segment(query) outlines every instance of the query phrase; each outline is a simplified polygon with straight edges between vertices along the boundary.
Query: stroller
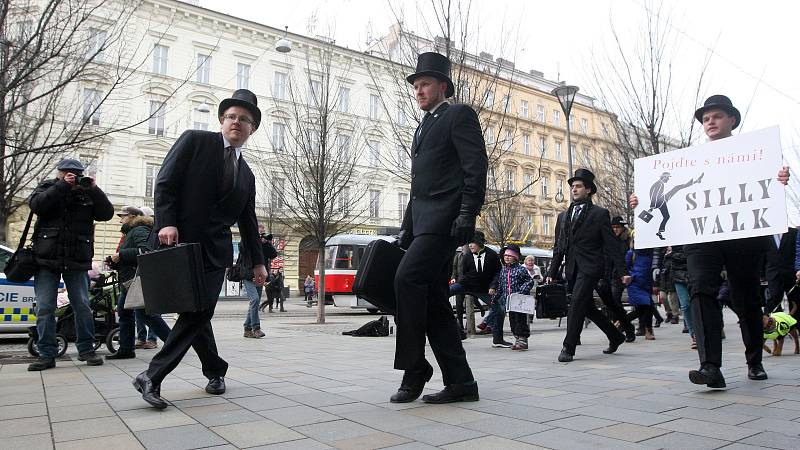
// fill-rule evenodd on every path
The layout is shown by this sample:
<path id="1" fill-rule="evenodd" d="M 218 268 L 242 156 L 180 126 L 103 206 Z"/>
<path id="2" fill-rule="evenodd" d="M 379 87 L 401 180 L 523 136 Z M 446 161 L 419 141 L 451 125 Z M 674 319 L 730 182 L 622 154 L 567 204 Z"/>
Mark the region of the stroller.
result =
<path id="1" fill-rule="evenodd" d="M 117 279 L 117 273 L 113 271 L 105 271 L 100 273 L 95 277 L 90 279 L 89 298 L 89 305 L 93 315 L 95 334 L 94 350 L 98 349 L 105 343 L 110 353 L 116 353 L 119 339 L 119 329 L 116 314 L 116 305 L 121 291 Z M 56 339 L 58 347 L 57 357 L 61 357 L 66 353 L 69 342 L 75 342 L 77 338 L 75 327 L 74 312 L 72 306 L 68 303 L 57 308 L 55 312 L 56 320 Z M 31 355 L 38 357 L 38 351 L 37 347 L 38 337 L 37 327 L 33 326 L 29 328 L 28 350 Z"/>

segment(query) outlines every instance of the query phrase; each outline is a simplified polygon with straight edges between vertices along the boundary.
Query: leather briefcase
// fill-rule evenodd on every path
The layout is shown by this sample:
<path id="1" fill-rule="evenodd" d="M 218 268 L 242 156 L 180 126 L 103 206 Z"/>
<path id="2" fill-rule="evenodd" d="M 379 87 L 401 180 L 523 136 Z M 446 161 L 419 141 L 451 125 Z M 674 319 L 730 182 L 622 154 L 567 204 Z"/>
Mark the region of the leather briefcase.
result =
<path id="1" fill-rule="evenodd" d="M 405 253 L 400 247 L 382 239 L 378 239 L 368 244 L 361 258 L 354 281 L 352 290 L 354 294 L 368 301 L 380 310 L 393 315 L 397 313 L 397 302 L 394 289 L 394 280 L 397 269 Z"/>
<path id="2" fill-rule="evenodd" d="M 216 298 L 208 298 L 205 287 L 203 262 L 201 245 L 197 243 L 189 243 L 145 253 L 138 256 L 138 268 L 145 305 L 145 309 L 148 314 L 178 313 L 198 311 L 208 309 Z"/>
<path id="3" fill-rule="evenodd" d="M 638 217 L 646 223 L 648 223 L 653 219 L 653 215 L 648 211 L 647 210 L 643 210 L 639 215 Z"/>
<path id="4" fill-rule="evenodd" d="M 569 301 L 566 286 L 562 284 L 547 284 L 539 286 L 536 292 L 536 318 L 543 318 L 554 319 L 568 316 L 569 306 Z"/>

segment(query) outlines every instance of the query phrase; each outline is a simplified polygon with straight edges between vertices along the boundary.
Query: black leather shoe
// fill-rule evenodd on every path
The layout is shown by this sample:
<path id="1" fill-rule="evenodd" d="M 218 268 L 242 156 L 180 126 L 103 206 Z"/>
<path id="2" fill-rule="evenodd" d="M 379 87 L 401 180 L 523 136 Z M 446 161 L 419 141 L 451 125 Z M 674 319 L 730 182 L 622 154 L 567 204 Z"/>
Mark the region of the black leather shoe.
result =
<path id="1" fill-rule="evenodd" d="M 226 392 L 226 388 L 225 383 L 223 377 L 217 377 L 210 379 L 206 387 L 205 386 L 205 391 L 210 394 L 216 395 L 220 395 Z"/>
<path id="2" fill-rule="evenodd" d="M 466 384 L 452 384 L 448 385 L 440 392 L 433 394 L 429 394 L 422 397 L 422 401 L 426 403 L 437 404 L 472 401 L 479 401 L 478 384 L 474 381 Z"/>
<path id="3" fill-rule="evenodd" d="M 620 332 L 614 339 L 610 341 L 609 346 L 605 349 L 603 351 L 604 354 L 612 354 L 616 352 L 620 345 L 626 341 L 626 337 Z"/>
<path id="4" fill-rule="evenodd" d="M 119 349 L 116 353 L 104 356 L 106 360 L 132 359 L 136 357 L 134 350 L 125 350 Z"/>
<path id="5" fill-rule="evenodd" d="M 155 386 L 145 372 L 142 372 L 134 379 L 132 383 L 136 390 L 142 394 L 142 399 L 154 407 L 160 409 L 165 409 L 168 405 L 168 403 L 160 397 L 160 386 Z"/>
<path id="6" fill-rule="evenodd" d="M 726 384 L 723 376 L 718 367 L 710 364 L 703 364 L 699 370 L 693 370 L 689 372 L 689 378 L 692 383 L 697 384 L 704 384 L 711 388 L 725 388 Z"/>
<path id="7" fill-rule="evenodd" d="M 29 371 L 41 371 L 52 368 L 56 366 L 55 362 L 55 358 L 39 357 L 36 361 L 30 364 L 27 369 Z"/>
<path id="8" fill-rule="evenodd" d="M 460 338 L 462 341 L 467 339 L 467 334 L 465 330 L 464 329 L 460 329 Z"/>
<path id="9" fill-rule="evenodd" d="M 748 371 L 748 378 L 751 380 L 766 380 L 768 377 L 764 369 L 762 364 L 757 364 L 755 365 L 749 366 Z"/>
<path id="10" fill-rule="evenodd" d="M 390 397 L 390 403 L 405 403 L 414 401 L 420 396 L 426 383 L 431 379 L 433 372 L 432 366 L 426 360 L 426 368 L 421 371 L 405 371 L 401 385 L 396 393 Z"/>
<path id="11" fill-rule="evenodd" d="M 573 355 L 568 352 L 566 348 L 562 348 L 562 349 L 558 357 L 558 361 L 561 362 L 569 362 L 573 361 Z"/>

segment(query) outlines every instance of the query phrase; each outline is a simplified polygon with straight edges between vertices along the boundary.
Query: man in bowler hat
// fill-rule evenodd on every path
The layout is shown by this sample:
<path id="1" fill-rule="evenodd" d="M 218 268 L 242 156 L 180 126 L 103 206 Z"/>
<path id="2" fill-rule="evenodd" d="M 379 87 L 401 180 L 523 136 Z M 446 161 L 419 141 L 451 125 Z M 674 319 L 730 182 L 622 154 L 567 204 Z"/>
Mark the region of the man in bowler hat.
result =
<path id="1" fill-rule="evenodd" d="M 243 145 L 259 126 L 261 117 L 255 94 L 245 89 L 240 89 L 218 106 L 220 132 L 189 130 L 182 134 L 165 157 L 155 185 L 155 201 L 156 221 L 154 229 L 161 245 L 171 246 L 179 243 L 200 243 L 202 247 L 206 294 L 212 306 L 200 311 L 181 313 L 161 350 L 153 357 L 147 370 L 139 374 L 133 381 L 133 385 L 142 395 L 144 400 L 156 408 L 164 408 L 168 405 L 160 396 L 160 383 L 179 363 L 191 346 L 201 360 L 203 375 L 210 380 L 205 389 L 207 393 L 219 395 L 225 392 L 224 377 L 229 366 L 218 354 L 211 323 L 216 303 L 224 280 L 225 270 L 234 261 L 230 227 L 237 222 L 242 238 L 242 252 L 253 261 L 264 261 L 255 212 L 255 177 L 241 154 Z M 266 270 L 263 264 L 253 265 L 253 282 L 262 286 L 266 278 Z"/>
<path id="2" fill-rule="evenodd" d="M 568 182 L 571 187 L 572 202 L 567 210 L 558 215 L 555 232 L 555 245 L 552 262 L 549 270 L 548 283 L 560 278 L 561 264 L 565 261 L 565 273 L 569 291 L 572 295 L 567 320 L 567 331 L 558 360 L 563 363 L 573 361 L 576 346 L 579 341 L 585 318 L 590 319 L 603 331 L 609 340 L 609 346 L 602 352 L 606 354 L 614 353 L 626 338 L 595 305 L 592 293 L 600 279 L 617 279 L 626 284 L 631 280 L 624 270 L 625 265 L 611 230 L 609 211 L 592 203 L 591 198 L 597 190 L 592 172 L 586 169 L 578 168 Z"/>
<path id="3" fill-rule="evenodd" d="M 390 400 L 395 403 L 410 402 L 419 397 L 434 370 L 425 357 L 426 335 L 441 370 L 445 387 L 441 392 L 424 396 L 423 401 L 430 403 L 444 403 L 479 400 L 478 390 L 459 337 L 459 329 L 448 299 L 448 285 L 451 261 L 456 247 L 467 243 L 475 235 L 475 222 L 485 199 L 486 179 L 488 163 L 485 144 L 476 112 L 467 105 L 449 103 L 445 100 L 453 95 L 454 87 L 450 77 L 450 61 L 441 54 L 430 52 L 419 55 L 415 73 L 408 76 L 407 81 L 413 84 L 419 108 L 426 112 L 414 136 L 412 145 L 411 195 L 398 238 L 398 244 L 407 250 L 395 275 L 397 337 L 394 367 L 404 372 L 402 383 Z"/>
<path id="4" fill-rule="evenodd" d="M 761 260 L 771 243 L 771 236 L 764 236 L 684 245 L 687 261 L 689 293 L 691 297 L 692 316 L 701 367 L 688 373 L 691 383 L 705 385 L 710 388 L 723 388 L 727 385 L 720 369 L 722 362 L 722 333 L 723 319 L 717 293 L 719 289 L 721 270 L 725 267 L 731 295 L 732 309 L 738 315 L 748 369 L 748 378 L 752 380 L 766 380 L 767 376 L 762 364 L 762 342 L 763 326 L 759 292 L 761 275 L 752 262 Z M 728 138 L 741 122 L 741 114 L 728 97 L 723 95 L 711 95 L 695 113 L 695 117 L 701 124 L 710 141 Z M 778 171 L 777 180 L 786 186 L 789 179 L 788 167 L 783 167 Z M 639 205 L 638 198 L 635 194 L 630 197 L 629 205 L 634 209 Z"/>

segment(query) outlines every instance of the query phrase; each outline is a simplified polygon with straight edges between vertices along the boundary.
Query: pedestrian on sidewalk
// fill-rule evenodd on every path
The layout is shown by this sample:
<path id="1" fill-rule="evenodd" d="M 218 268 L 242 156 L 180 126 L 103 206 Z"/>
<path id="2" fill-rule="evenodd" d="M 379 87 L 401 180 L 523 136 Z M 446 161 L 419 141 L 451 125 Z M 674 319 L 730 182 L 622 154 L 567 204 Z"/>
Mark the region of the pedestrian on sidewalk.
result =
<path id="1" fill-rule="evenodd" d="M 230 266 L 233 260 L 233 249 L 230 227 L 238 222 L 244 250 L 253 261 L 262 261 L 264 257 L 259 239 L 255 208 L 255 177 L 241 154 L 245 142 L 259 127 L 261 115 L 255 94 L 245 89 L 239 89 L 229 98 L 222 101 L 218 108 L 220 131 L 216 133 L 202 130 L 188 130 L 181 135 L 165 157 L 155 185 L 156 230 L 160 244 L 169 246 L 181 243 L 200 243 L 202 247 L 206 292 L 201 293 L 207 299 L 200 303 L 211 305 L 205 310 L 180 313 L 166 342 L 150 362 L 149 368 L 134 379 L 133 384 L 146 402 L 157 408 L 164 409 L 168 404 L 160 396 L 162 380 L 176 368 L 190 347 L 194 348 L 202 364 L 202 373 L 209 381 L 205 389 L 207 393 L 215 395 L 223 394 L 226 390 L 224 379 L 228 366 L 218 353 L 211 322 L 225 276 L 225 268 Z M 266 278 L 266 268 L 259 263 L 253 267 L 255 285 L 262 285 Z"/>
<path id="2" fill-rule="evenodd" d="M 503 265 L 495 277 L 489 292 L 493 295 L 492 304 L 496 311 L 495 325 L 493 329 L 493 348 L 510 348 L 514 350 L 527 350 L 530 330 L 527 318 L 527 314 L 518 312 L 509 312 L 509 320 L 512 333 L 516 339 L 513 345 L 503 339 L 503 323 L 508 304 L 508 300 L 511 294 L 517 294 L 530 295 L 532 290 L 535 294 L 536 282 L 525 267 L 519 263 L 521 252 L 517 245 L 510 244 L 501 250 Z"/>
<path id="3" fill-rule="evenodd" d="M 92 267 L 92 259 L 94 251 L 94 221 L 107 221 L 113 217 L 114 209 L 106 195 L 96 184 L 94 179 L 83 176 L 84 166 L 80 161 L 73 159 L 64 159 L 58 163 L 56 178 L 43 181 L 35 188 L 28 201 L 31 211 L 38 216 L 33 229 L 33 251 L 38 268 L 33 280 L 36 297 L 37 343 L 39 358 L 28 366 L 28 371 L 40 371 L 55 367 L 55 359 L 57 352 L 55 311 L 59 284 L 62 278 L 67 289 L 74 316 L 75 328 L 77 336 L 78 359 L 92 366 L 103 364 L 103 358 L 96 354 L 94 349 L 95 333 L 93 313 L 89 305 L 89 271 Z"/>
<path id="4" fill-rule="evenodd" d="M 628 291 L 628 302 L 635 308 L 626 316 L 629 322 L 635 319 L 639 319 L 645 332 L 645 340 L 655 340 L 652 323 L 653 317 L 651 297 L 654 284 L 651 271 L 653 249 L 634 249 L 634 233 L 631 231 L 631 236 L 630 247 L 626 255 L 626 262 L 627 270 L 630 276 L 630 282 L 627 287 Z"/>
<path id="5" fill-rule="evenodd" d="M 304 292 L 306 304 L 307 308 L 311 308 L 313 304 L 313 300 L 315 288 L 315 282 L 313 277 L 309 273 L 304 281 Z"/>
<path id="6" fill-rule="evenodd" d="M 279 309 L 279 312 L 285 312 L 284 303 L 285 299 L 283 293 L 285 285 L 284 282 L 284 276 L 281 268 L 273 269 L 273 274 L 268 286 L 275 302 L 275 307 Z M 270 300 L 270 312 L 272 312 L 272 303 Z"/>

